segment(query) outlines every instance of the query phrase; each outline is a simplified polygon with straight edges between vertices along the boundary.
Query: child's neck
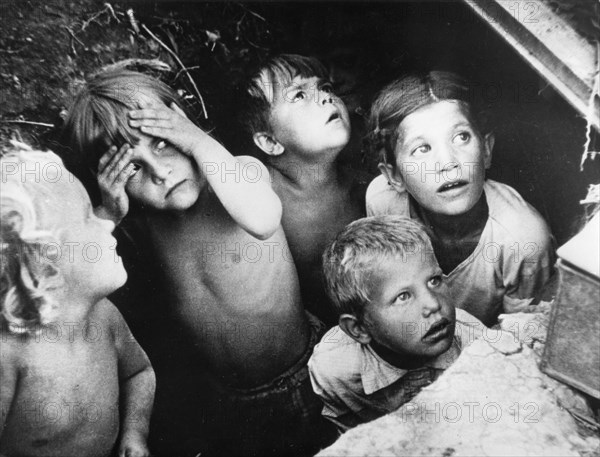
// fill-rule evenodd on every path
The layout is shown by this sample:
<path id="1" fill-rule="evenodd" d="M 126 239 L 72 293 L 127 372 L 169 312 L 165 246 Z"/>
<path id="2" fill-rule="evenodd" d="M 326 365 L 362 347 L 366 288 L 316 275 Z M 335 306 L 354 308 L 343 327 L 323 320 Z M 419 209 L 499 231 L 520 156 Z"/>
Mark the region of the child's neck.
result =
<path id="1" fill-rule="evenodd" d="M 450 216 L 433 213 L 417 206 L 415 201 L 414 209 L 421 221 L 431 229 L 431 239 L 435 255 L 439 260 L 439 264 L 444 274 L 449 274 L 475 251 L 487 222 L 489 211 L 485 194 L 482 194 L 479 200 L 470 210 L 463 214 Z"/>
<path id="2" fill-rule="evenodd" d="M 368 344 L 374 352 L 385 361 L 398 368 L 405 370 L 414 370 L 423 367 L 431 359 L 425 359 L 422 357 L 416 357 L 403 354 L 399 354 L 387 348 L 373 340 Z"/>
<path id="3" fill-rule="evenodd" d="M 416 214 L 422 222 L 434 232 L 436 236 L 445 238 L 460 239 L 468 236 L 474 233 L 480 234 L 487 221 L 489 210 L 484 192 L 481 197 L 473 207 L 463 214 L 455 215 L 446 215 L 432 212 L 420 206 L 413 201 Z"/>
<path id="4" fill-rule="evenodd" d="M 64 330 L 68 327 L 78 326 L 82 328 L 86 325 L 89 319 L 92 308 L 99 300 L 95 300 L 66 292 L 66 293 L 57 294 L 54 299 L 60 309 L 60 315 L 57 316 L 48 324 L 52 326 L 58 326 L 59 330 Z"/>
<path id="5" fill-rule="evenodd" d="M 331 154 L 325 154 L 317 156 L 316 158 L 308 157 L 298 154 L 291 154 L 288 152 L 274 160 L 270 163 L 271 167 L 289 183 L 294 187 L 301 190 L 317 190 L 334 185 L 338 185 L 339 176 L 338 175 L 339 169 L 338 164 L 336 159 L 339 151 Z"/>

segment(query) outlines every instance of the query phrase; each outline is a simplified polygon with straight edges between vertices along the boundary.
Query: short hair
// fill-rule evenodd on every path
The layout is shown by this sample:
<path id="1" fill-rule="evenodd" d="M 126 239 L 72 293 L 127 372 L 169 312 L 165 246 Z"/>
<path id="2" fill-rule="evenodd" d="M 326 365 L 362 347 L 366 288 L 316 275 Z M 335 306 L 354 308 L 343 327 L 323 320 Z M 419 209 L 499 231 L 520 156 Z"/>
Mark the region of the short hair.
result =
<path id="1" fill-rule="evenodd" d="M 60 173 L 65 170 L 62 160 L 52 152 L 33 151 L 26 145 L 19 143 L 17 149 L 10 151 L 0 159 L 2 190 L 0 197 L 0 325 L 15 333 L 34 333 L 40 330 L 40 326 L 49 323 L 58 305 L 52 299 L 49 291 L 62 287 L 63 277 L 47 251 L 49 246 L 58 246 L 59 234 L 52 228 L 47 226 L 45 215 L 52 213 L 52 208 L 61 205 L 60 196 L 55 194 L 45 182 L 52 182 L 52 178 L 37 172 L 52 164 Z"/>
<path id="2" fill-rule="evenodd" d="M 293 54 L 281 54 L 271 58 L 261 65 L 252 74 L 247 83 L 242 87 L 240 97 L 239 121 L 244 130 L 251 135 L 258 132 L 271 132 L 269 116 L 275 90 L 289 86 L 294 78 L 299 76 L 308 78 L 313 77 L 329 80 L 330 74 L 326 67 L 316 58 Z"/>
<path id="3" fill-rule="evenodd" d="M 119 69 L 99 73 L 90 79 L 77 95 L 69 110 L 64 129 L 65 135 L 74 153 L 79 156 L 88 167 L 96 171 L 100 157 L 113 145 L 119 147 L 127 142 L 135 147 L 139 140 L 139 130 L 128 126 L 128 111 L 138 109 L 138 95 L 152 96 L 169 106 L 174 102 L 185 111 L 176 92 L 157 78 L 134 71 Z"/>
<path id="4" fill-rule="evenodd" d="M 359 219 L 346 226 L 336 237 L 323 254 L 323 269 L 327 292 L 334 306 L 339 314 L 349 313 L 362 320 L 364 308 L 370 301 L 370 291 L 368 285 L 369 275 L 379 267 L 381 261 L 392 256 L 406 256 L 417 251 L 433 253 L 432 245 L 425 228 L 419 221 L 400 216 L 386 215 Z"/>
<path id="5" fill-rule="evenodd" d="M 465 108 L 468 116 L 480 133 L 487 133 L 487 125 L 485 117 L 469 83 L 460 76 L 451 72 L 435 71 L 424 73 L 412 74 L 396 80 L 384 87 L 377 96 L 371 107 L 368 123 L 368 134 L 367 138 L 373 154 L 379 154 L 381 163 L 395 165 L 395 149 L 399 136 L 399 125 L 406 117 L 422 107 L 441 101 L 456 101 Z"/>

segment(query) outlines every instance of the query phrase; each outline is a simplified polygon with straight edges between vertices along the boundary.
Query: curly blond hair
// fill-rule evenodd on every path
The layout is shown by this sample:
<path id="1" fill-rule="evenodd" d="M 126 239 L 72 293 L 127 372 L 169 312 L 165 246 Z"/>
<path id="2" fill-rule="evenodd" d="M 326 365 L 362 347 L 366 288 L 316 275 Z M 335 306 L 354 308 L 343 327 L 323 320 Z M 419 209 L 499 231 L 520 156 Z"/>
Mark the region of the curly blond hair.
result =
<path id="1" fill-rule="evenodd" d="M 62 286 L 62 278 L 60 272 L 49 255 L 50 247 L 59 246 L 57 233 L 44 225 L 44 206 L 55 206 L 59 196 L 53 195 L 40 171 L 46 165 L 52 165 L 57 170 L 64 170 L 63 161 L 53 152 L 34 151 L 23 143 L 14 143 L 15 148 L 0 157 L 2 191 L 0 195 L 1 228 L 0 233 L 0 322 L 3 328 L 15 333 L 34 333 L 50 321 L 56 308 L 50 292 Z"/>

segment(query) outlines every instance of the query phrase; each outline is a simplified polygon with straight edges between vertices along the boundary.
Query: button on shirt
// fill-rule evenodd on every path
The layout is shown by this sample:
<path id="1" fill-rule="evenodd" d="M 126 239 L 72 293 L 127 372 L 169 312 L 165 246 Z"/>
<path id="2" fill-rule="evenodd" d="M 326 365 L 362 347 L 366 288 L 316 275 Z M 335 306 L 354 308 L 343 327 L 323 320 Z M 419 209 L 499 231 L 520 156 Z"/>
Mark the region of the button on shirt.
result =
<path id="1" fill-rule="evenodd" d="M 322 412 L 323 416 L 335 423 L 342 430 L 369 421 L 395 410 L 418 394 L 421 389 L 436 380 L 458 357 L 465 346 L 483 333 L 485 328 L 480 321 L 465 311 L 456 309 L 456 319 L 455 334 L 451 347 L 445 352 L 418 369 L 406 370 L 391 365 L 374 352 L 370 345 L 362 345 L 347 335 L 337 326 L 328 331 L 316 347 L 308 365 L 313 389 L 321 398 L 325 405 Z"/>

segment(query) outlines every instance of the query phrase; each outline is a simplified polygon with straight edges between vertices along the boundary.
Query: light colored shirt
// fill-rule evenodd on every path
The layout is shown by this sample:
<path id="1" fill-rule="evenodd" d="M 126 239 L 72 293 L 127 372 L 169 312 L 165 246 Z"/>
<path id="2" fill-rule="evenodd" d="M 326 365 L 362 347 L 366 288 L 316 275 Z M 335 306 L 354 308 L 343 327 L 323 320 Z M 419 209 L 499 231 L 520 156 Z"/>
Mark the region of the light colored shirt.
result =
<path id="1" fill-rule="evenodd" d="M 489 210 L 488 219 L 476 247 L 471 255 L 444 277 L 450 296 L 450 302 L 474 315 L 487 325 L 495 324 L 498 314 L 526 311 L 531 301 L 550 277 L 554 263 L 554 241 L 547 225 L 539 213 L 530 205 L 510 186 L 490 180 L 485 180 L 484 191 Z M 411 212 L 409 195 L 405 192 L 399 192 L 392 188 L 382 175 L 373 180 L 366 191 L 367 216 L 392 214 L 416 218 Z"/>
<path id="2" fill-rule="evenodd" d="M 334 327 L 327 332 L 316 347 L 308 363 L 309 371 L 313 390 L 324 401 L 323 416 L 335 423 L 340 430 L 344 431 L 351 427 L 374 419 L 395 410 L 413 398 L 421 389 L 434 381 L 456 360 L 463 348 L 476 338 L 486 335 L 487 329 L 480 321 L 463 310 L 457 309 L 455 333 L 451 347 L 446 351 L 420 368 L 412 370 L 405 370 L 392 365 L 376 354 L 370 346 L 361 344 L 343 332 L 339 326 Z"/>

